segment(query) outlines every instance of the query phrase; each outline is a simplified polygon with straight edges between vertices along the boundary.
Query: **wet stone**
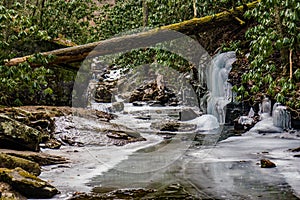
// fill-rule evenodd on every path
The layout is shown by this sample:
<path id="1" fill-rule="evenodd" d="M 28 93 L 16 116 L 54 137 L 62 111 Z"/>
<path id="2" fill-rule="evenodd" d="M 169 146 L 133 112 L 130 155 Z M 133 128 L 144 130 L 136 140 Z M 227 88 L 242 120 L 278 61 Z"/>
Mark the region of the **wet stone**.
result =
<path id="1" fill-rule="evenodd" d="M 261 168 L 272 168 L 276 167 L 276 164 L 271 161 L 267 159 L 263 159 L 259 162 L 261 163 Z"/>

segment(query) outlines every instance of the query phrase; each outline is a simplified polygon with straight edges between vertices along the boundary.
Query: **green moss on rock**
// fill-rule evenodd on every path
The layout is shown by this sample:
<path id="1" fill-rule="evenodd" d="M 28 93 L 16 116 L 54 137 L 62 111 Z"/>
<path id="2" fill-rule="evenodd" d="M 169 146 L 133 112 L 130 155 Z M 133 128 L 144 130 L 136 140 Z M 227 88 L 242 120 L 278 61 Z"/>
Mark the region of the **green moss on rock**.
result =
<path id="1" fill-rule="evenodd" d="M 21 123 L 15 120 L 10 118 L 6 115 L 0 114 L 0 146 L 11 149 L 24 150 L 39 151 L 39 144 L 42 140 L 43 134 L 39 131 L 35 129 Z"/>
<path id="2" fill-rule="evenodd" d="M 21 158 L 14 156 L 8 155 L 4 153 L 0 153 L 0 167 L 11 169 L 13 169 L 19 167 L 35 175 L 40 175 L 41 171 L 39 164 L 36 163 L 32 161 Z"/>
<path id="3" fill-rule="evenodd" d="M 28 198 L 50 198 L 57 194 L 58 190 L 54 187 L 45 181 L 42 180 L 30 173 L 26 171 L 21 168 L 11 169 L 4 168 L 0 168 L 0 182 L 4 182 L 9 184 L 10 185 L 16 190 Z"/>

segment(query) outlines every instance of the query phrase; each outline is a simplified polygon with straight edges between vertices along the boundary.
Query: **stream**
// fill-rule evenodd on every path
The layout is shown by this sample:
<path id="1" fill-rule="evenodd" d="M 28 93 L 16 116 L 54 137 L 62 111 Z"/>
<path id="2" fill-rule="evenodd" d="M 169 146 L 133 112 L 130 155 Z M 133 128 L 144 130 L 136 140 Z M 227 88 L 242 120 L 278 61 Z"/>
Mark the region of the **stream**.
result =
<path id="1" fill-rule="evenodd" d="M 56 119 L 57 132 L 70 135 L 83 145 L 67 146 L 62 146 L 60 150 L 43 149 L 47 153 L 63 156 L 69 159 L 71 163 L 44 167 L 40 178 L 47 180 L 62 192 L 56 196 L 52 199 L 69 199 L 75 193 L 105 193 L 122 189 L 143 189 L 151 191 L 143 195 L 144 199 L 260 199 L 273 199 L 288 200 L 300 198 L 300 159 L 298 154 L 289 150 L 300 147 L 300 133 L 296 131 L 285 131 L 273 125 L 271 116 L 267 117 L 249 131 L 241 135 L 236 133 L 231 126 L 224 125 L 224 115 L 223 106 L 232 96 L 231 92 L 219 88 L 217 92 L 211 91 L 208 114 L 202 114 L 197 106 L 189 105 L 150 105 L 142 102 L 138 106 L 125 101 L 123 110 L 114 112 L 117 117 L 108 123 L 76 116 L 65 116 Z M 101 132 L 102 128 L 111 126 L 115 124 L 130 128 L 147 140 L 134 142 L 119 146 L 111 144 L 109 138 Z M 94 109 L 104 111 L 113 105 L 110 103 L 100 103 L 92 102 L 88 109 Z M 276 168 L 261 168 L 260 159 L 269 159 L 276 164 Z M 192 118 L 180 121 L 182 113 L 192 113 L 196 114 Z M 228 66 L 225 62 L 221 68 L 210 73 L 218 74 L 226 67 L 224 74 L 228 73 Z M 228 59 L 231 66 L 234 59 L 231 52 Z M 219 96 L 222 93 L 227 93 L 226 100 Z M 223 84 L 227 81 L 223 78 Z"/>
<path id="2" fill-rule="evenodd" d="M 221 135 L 230 133 L 230 127 L 222 126 L 216 128 L 212 122 L 210 126 L 205 126 L 210 119 L 205 115 L 197 118 L 198 126 L 194 132 L 179 132 L 172 136 L 168 133 L 155 131 L 150 126 L 153 121 L 160 121 L 168 114 L 174 117 L 174 112 L 182 109 L 178 107 L 134 107 L 127 104 L 124 111 L 114 123 L 124 124 L 139 131 L 147 141 L 131 143 L 124 146 L 104 145 L 87 145 L 83 147 L 71 146 L 65 146 L 58 150 L 45 150 L 46 153 L 64 156 L 70 159 L 71 163 L 62 165 L 45 167 L 40 177 L 48 180 L 62 192 L 53 199 L 67 199 L 75 192 L 91 192 L 102 193 L 125 188 L 141 188 L 154 189 L 160 193 L 168 192 L 166 188 L 171 186 L 181 188 L 188 194 L 197 199 L 298 199 L 300 195 L 300 159 L 292 156 L 295 154 L 287 150 L 299 147 L 299 133 L 269 133 L 261 134 L 248 132 L 242 136 L 233 136 L 221 141 L 217 142 Z M 84 138 L 88 135 L 92 136 L 99 125 L 96 121 L 80 119 L 75 118 L 73 123 L 83 126 L 89 126 L 88 131 L 81 132 L 76 136 Z M 276 168 L 266 169 L 259 167 L 260 158 L 267 158 L 278 164 Z M 142 119 L 152 112 L 156 112 L 154 119 Z M 174 192 L 174 198 L 180 199 L 184 197 L 182 193 Z M 150 193 L 149 199 L 154 198 Z"/>

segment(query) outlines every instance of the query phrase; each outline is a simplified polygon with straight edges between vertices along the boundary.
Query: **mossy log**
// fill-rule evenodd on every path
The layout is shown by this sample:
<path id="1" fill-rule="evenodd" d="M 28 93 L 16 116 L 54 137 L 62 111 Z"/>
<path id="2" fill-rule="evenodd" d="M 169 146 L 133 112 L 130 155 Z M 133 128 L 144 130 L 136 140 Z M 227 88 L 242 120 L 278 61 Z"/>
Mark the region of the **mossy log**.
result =
<path id="1" fill-rule="evenodd" d="M 96 56 L 113 54 L 130 50 L 132 49 L 141 48 L 153 45 L 166 41 L 170 41 L 182 36 L 179 34 L 170 34 L 169 30 L 177 31 L 186 34 L 191 35 L 194 33 L 204 32 L 216 28 L 220 28 L 221 26 L 225 26 L 229 23 L 236 23 L 243 24 L 243 22 L 240 18 L 246 10 L 254 8 L 260 1 L 258 0 L 242 6 L 213 15 L 189 20 L 157 28 L 144 32 L 128 35 L 118 37 L 102 41 L 62 49 L 41 53 L 43 56 L 53 55 L 54 59 L 48 64 L 68 64 L 82 61 L 88 56 Z M 6 66 L 15 66 L 21 63 L 28 61 L 32 55 L 23 57 L 13 58 L 5 63 Z M 38 66 L 41 64 L 35 63 L 31 63 L 32 66 Z"/>

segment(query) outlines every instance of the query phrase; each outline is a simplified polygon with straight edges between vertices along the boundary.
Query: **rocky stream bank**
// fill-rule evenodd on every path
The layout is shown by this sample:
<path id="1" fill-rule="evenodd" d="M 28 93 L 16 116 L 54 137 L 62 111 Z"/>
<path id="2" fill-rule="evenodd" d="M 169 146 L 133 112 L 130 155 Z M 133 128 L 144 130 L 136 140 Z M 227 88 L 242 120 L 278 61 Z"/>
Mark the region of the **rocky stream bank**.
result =
<path id="1" fill-rule="evenodd" d="M 39 198 L 50 198 L 59 193 L 60 191 L 46 181 L 38 177 L 44 169 L 42 167 L 69 163 L 70 161 L 65 157 L 42 153 L 46 149 L 59 149 L 63 146 L 82 146 L 87 144 L 77 141 L 66 134 L 61 132 L 57 132 L 57 128 L 55 125 L 55 120 L 72 115 L 83 116 L 97 120 L 106 126 L 100 132 L 104 133 L 103 139 L 103 143 L 107 144 L 122 145 L 132 142 L 145 140 L 141 136 L 125 126 L 121 126 L 108 122 L 115 116 L 99 111 L 78 109 L 66 107 L 30 106 L 24 107 L 2 108 L 0 110 L 0 199 L 16 199 Z M 63 126 L 69 129 L 70 127 Z"/>

